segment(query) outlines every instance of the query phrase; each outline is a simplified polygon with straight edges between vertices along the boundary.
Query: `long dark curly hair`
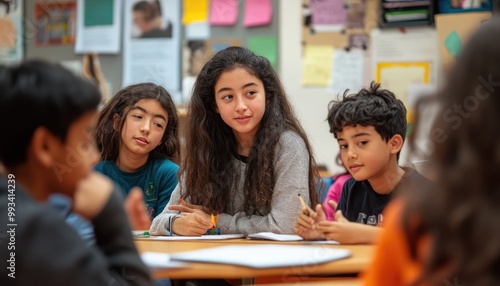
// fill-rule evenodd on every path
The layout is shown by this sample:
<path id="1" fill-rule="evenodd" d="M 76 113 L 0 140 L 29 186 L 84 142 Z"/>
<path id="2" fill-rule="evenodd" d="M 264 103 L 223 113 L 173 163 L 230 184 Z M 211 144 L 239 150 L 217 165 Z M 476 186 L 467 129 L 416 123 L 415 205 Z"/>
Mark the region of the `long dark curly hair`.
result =
<path id="1" fill-rule="evenodd" d="M 500 36 L 500 19 L 495 19 L 482 24 L 469 40 L 450 73 L 444 86 L 436 96 L 421 100 L 417 106 L 417 111 L 429 106 L 429 102 L 440 107 L 429 135 L 434 147 L 429 158 L 436 172 L 435 190 L 414 192 L 404 215 L 404 224 L 410 243 L 411 254 L 416 257 L 418 242 L 427 235 L 431 238 L 430 253 L 424 264 L 423 275 L 415 284 L 444 285 L 446 280 L 453 284 L 455 280 L 461 285 L 500 285 L 500 228 L 498 222 L 500 218 L 500 131 L 500 42 L 494 39 Z M 415 131 L 409 141 L 413 150 L 419 150 L 414 137 Z M 419 218 L 419 223 L 415 226 L 415 217 Z M 416 130 L 421 119 L 417 117 Z"/>
<path id="2" fill-rule="evenodd" d="M 230 126 L 226 125 L 216 110 L 215 95 L 214 91 L 216 82 L 224 72 L 238 68 L 242 68 L 263 82 L 266 96 L 266 109 L 249 155 L 244 187 L 244 209 L 247 215 L 258 214 L 262 215 L 269 212 L 276 178 L 274 164 L 277 144 L 282 133 L 289 130 L 298 134 L 305 143 L 309 154 L 309 193 L 311 200 L 311 206 L 319 202 L 314 183 L 319 179 L 310 145 L 304 131 L 300 125 L 287 98 L 286 94 L 278 76 L 266 58 L 256 55 L 248 49 L 239 47 L 229 47 L 217 53 L 205 64 L 196 80 L 188 109 L 189 118 L 186 142 L 186 154 L 180 169 L 180 175 L 185 181 L 182 191 L 182 198 L 190 198 L 191 202 L 208 208 L 214 212 L 224 212 L 230 204 L 230 193 L 238 179 L 239 171 L 234 168 L 232 158 L 238 157 L 236 140 Z"/>
<path id="3" fill-rule="evenodd" d="M 155 99 L 164 108 L 168 115 L 168 122 L 160 145 L 150 152 L 149 158 L 167 158 L 174 162 L 178 162 L 180 158 L 180 153 L 178 129 L 179 122 L 176 107 L 169 93 L 162 87 L 153 83 L 139 83 L 124 88 L 117 92 L 99 113 L 97 123 L 95 134 L 97 145 L 103 160 L 117 161 L 121 140 L 121 131 L 125 122 L 126 116 L 138 101 L 145 99 Z M 117 131 L 113 126 L 113 119 L 116 114 L 119 118 L 119 127 Z"/>

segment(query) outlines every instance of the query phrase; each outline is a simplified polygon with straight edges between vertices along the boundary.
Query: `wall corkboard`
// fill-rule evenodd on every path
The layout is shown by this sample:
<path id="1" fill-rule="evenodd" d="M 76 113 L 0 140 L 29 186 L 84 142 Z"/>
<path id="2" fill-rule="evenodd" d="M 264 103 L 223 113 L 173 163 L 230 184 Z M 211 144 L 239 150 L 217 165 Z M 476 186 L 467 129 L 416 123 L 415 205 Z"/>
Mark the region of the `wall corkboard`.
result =
<path id="1" fill-rule="evenodd" d="M 367 48 L 369 45 L 369 35 L 371 30 L 379 25 L 379 10 L 380 8 L 379 1 L 373 0 L 343 0 L 347 11 L 347 18 L 345 27 L 342 31 L 316 32 L 311 24 L 310 2 L 316 0 L 303 0 L 302 31 L 302 45 L 331 45 L 337 48 L 349 48 L 354 46 Z"/>

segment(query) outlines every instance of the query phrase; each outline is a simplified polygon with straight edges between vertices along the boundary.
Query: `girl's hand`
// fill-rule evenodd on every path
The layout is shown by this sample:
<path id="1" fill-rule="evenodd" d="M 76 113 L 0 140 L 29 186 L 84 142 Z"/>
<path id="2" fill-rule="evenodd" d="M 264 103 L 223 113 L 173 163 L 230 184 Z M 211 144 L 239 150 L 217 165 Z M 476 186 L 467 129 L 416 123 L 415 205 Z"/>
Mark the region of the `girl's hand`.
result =
<path id="1" fill-rule="evenodd" d="M 211 214 L 211 211 L 207 208 L 199 205 L 195 205 L 188 202 L 181 198 L 179 198 L 178 201 L 179 204 L 183 206 L 185 206 L 192 209 L 197 209 L 202 211 L 209 215 Z"/>
<path id="2" fill-rule="evenodd" d="M 143 191 L 138 187 L 133 187 L 130 191 L 124 203 L 124 207 L 131 226 L 132 230 L 149 230 L 151 224 L 151 220 L 147 212 L 145 204 L 143 198 Z"/>
<path id="3" fill-rule="evenodd" d="M 205 234 L 207 230 L 213 227 L 211 217 L 200 209 L 191 208 L 187 206 L 179 205 L 171 205 L 168 210 L 173 210 L 181 212 L 180 216 L 173 220 L 171 227 L 172 228 L 172 232 L 178 235 L 186 235 L 197 236 Z"/>

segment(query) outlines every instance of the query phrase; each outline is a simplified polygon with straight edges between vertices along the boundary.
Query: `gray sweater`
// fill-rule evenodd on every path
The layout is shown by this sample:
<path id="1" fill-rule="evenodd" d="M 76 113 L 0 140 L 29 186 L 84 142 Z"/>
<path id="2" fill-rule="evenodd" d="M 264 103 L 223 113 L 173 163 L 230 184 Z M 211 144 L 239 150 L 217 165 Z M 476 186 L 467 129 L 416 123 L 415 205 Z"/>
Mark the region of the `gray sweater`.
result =
<path id="1" fill-rule="evenodd" d="M 308 180 L 309 158 L 304 141 L 295 132 L 287 131 L 281 135 L 277 148 L 274 165 L 276 181 L 273 192 L 270 212 L 263 216 L 257 215 L 247 216 L 244 211 L 243 206 L 244 201 L 243 192 L 244 181 L 247 164 L 235 158 L 234 163 L 240 171 L 239 181 L 230 196 L 231 204 L 226 212 L 220 214 L 217 226 L 221 230 L 221 234 L 249 234 L 259 232 L 268 231 L 280 234 L 291 234 L 295 233 L 293 228 L 300 206 L 297 195 L 300 194 L 307 203 L 309 201 Z M 175 216 L 179 212 L 167 210 L 169 206 L 177 204 L 180 194 L 180 185 L 177 185 L 172 194 L 169 202 L 161 214 L 154 219 L 149 234 L 156 235 L 169 235 L 169 221 L 171 216 Z"/>

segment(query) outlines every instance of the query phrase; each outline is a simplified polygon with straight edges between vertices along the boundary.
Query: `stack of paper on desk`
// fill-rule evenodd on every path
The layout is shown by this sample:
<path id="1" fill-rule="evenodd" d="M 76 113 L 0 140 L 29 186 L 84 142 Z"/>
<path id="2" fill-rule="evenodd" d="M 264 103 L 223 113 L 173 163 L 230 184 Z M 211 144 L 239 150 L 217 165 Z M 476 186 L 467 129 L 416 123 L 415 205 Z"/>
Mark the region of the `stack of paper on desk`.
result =
<path id="1" fill-rule="evenodd" d="M 285 267 L 311 265 L 346 258 L 350 256 L 350 251 L 346 249 L 331 248 L 315 246 L 287 245 L 272 245 L 261 244 L 257 245 L 237 245 L 216 247 L 205 249 L 174 253 L 170 255 L 171 260 L 183 261 L 200 262 L 217 263 L 238 265 L 256 268 Z"/>

